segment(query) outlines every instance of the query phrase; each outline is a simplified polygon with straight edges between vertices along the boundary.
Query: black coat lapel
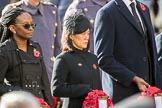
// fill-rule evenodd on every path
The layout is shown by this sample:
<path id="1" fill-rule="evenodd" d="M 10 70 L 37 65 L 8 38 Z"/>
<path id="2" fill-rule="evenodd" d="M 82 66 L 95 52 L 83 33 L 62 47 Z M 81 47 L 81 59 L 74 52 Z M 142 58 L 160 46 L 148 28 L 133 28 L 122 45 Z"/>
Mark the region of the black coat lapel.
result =
<path id="1" fill-rule="evenodd" d="M 122 15 L 123 13 L 123 15 L 132 25 L 133 27 L 134 25 L 135 29 L 143 35 L 143 33 L 141 33 L 139 28 L 136 22 L 131 13 L 125 4 L 122 0 L 115 0 L 116 2 L 116 4 L 118 8 L 121 13 Z"/>
<path id="2" fill-rule="evenodd" d="M 153 28 L 151 28 L 152 26 L 152 25 L 150 21 L 151 21 L 150 17 L 148 13 L 149 13 L 148 10 L 145 5 L 139 2 L 137 2 L 137 8 L 139 12 L 142 19 L 143 19 L 143 23 L 144 23 L 146 27 L 148 32 L 151 30 L 152 31 L 151 29 Z M 142 9 L 142 7 L 143 7 L 143 8 Z"/>

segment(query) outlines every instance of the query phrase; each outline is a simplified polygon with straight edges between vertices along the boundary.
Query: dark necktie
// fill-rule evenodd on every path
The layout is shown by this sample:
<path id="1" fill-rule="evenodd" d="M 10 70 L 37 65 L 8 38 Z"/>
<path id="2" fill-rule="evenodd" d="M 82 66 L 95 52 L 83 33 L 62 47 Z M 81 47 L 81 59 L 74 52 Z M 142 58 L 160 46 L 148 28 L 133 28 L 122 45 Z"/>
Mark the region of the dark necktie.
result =
<path id="1" fill-rule="evenodd" d="M 135 3 L 133 1 L 130 5 L 132 10 L 133 16 L 138 25 L 139 28 L 142 33 L 144 33 L 141 23 L 141 21 L 140 21 L 135 9 Z"/>

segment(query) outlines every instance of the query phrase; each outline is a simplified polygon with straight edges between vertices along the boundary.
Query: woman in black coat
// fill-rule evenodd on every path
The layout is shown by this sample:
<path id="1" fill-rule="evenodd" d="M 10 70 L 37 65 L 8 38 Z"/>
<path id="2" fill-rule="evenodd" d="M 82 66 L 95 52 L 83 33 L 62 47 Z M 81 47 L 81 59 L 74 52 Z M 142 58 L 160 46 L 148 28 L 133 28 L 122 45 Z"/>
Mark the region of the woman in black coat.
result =
<path id="1" fill-rule="evenodd" d="M 79 13 L 75 13 L 70 15 L 65 18 L 63 31 L 62 40 L 62 48 L 63 52 L 57 56 L 56 61 L 55 59 L 54 66 L 52 80 L 51 85 L 52 83 L 52 92 L 54 96 L 60 97 L 64 97 L 63 100 L 63 104 L 62 108 L 82 108 L 82 104 L 84 100 L 88 93 L 89 92 L 93 89 L 102 89 L 101 84 L 100 75 L 97 61 L 97 57 L 93 54 L 89 52 L 88 53 L 89 43 L 90 27 L 90 23 L 88 19 L 83 15 Z"/>
<path id="2" fill-rule="evenodd" d="M 14 8 L 6 11 L 1 18 L 0 33 L 1 37 L 0 52 L 0 95 L 1 95 L 7 92 L 17 90 L 23 90 L 31 92 L 31 93 L 40 98 L 42 98 L 53 108 L 52 97 L 50 90 L 50 86 L 47 75 L 42 55 L 41 49 L 39 44 L 31 40 L 35 25 L 30 14 L 24 11 L 20 8 Z"/>

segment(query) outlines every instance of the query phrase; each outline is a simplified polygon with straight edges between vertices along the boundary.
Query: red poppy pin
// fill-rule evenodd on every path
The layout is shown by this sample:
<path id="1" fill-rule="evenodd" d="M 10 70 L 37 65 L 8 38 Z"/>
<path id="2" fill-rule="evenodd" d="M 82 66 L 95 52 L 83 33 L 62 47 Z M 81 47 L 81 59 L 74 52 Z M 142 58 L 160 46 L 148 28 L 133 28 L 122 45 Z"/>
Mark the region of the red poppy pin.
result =
<path id="1" fill-rule="evenodd" d="M 93 68 L 96 69 L 97 69 L 97 65 L 95 64 L 93 64 Z"/>
<path id="2" fill-rule="evenodd" d="M 40 56 L 40 52 L 34 48 L 33 53 L 34 51 L 34 57 L 39 57 Z"/>
<path id="3" fill-rule="evenodd" d="M 143 11 L 147 10 L 146 9 L 146 8 L 144 4 L 140 3 L 140 6 Z"/>

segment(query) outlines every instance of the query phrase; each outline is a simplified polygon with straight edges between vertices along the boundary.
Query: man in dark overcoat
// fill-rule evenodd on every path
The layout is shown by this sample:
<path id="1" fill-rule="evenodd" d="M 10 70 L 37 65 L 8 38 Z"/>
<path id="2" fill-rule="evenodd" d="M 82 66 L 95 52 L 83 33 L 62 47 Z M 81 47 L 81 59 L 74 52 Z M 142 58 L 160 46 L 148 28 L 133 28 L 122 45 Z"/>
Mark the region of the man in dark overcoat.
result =
<path id="1" fill-rule="evenodd" d="M 114 103 L 115 103 L 125 98 L 137 93 L 141 91 L 145 91 L 148 86 L 158 86 L 157 81 L 160 75 L 157 70 L 157 58 L 153 26 L 152 28 L 150 17 L 149 10 L 147 6 L 135 0 L 112 0 L 101 8 L 98 12 L 96 16 L 94 31 L 94 35 L 95 53 L 98 57 L 98 61 L 100 66 L 104 71 L 109 73 L 113 78 L 113 99 Z M 130 6 L 131 3 L 135 4 L 135 9 Z M 134 16 L 138 16 L 138 23 L 137 21 L 137 17 Z M 136 14 L 132 11 L 135 10 Z"/>

